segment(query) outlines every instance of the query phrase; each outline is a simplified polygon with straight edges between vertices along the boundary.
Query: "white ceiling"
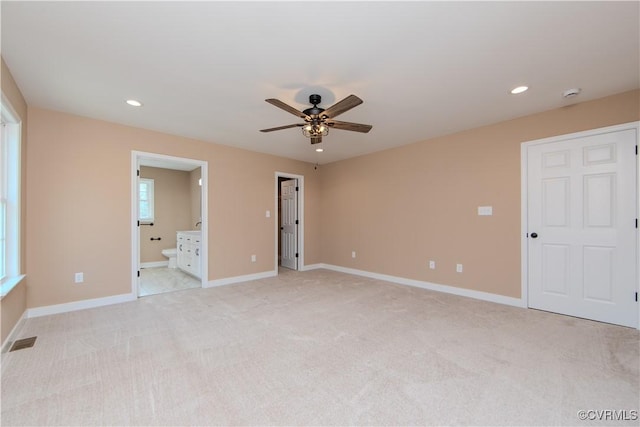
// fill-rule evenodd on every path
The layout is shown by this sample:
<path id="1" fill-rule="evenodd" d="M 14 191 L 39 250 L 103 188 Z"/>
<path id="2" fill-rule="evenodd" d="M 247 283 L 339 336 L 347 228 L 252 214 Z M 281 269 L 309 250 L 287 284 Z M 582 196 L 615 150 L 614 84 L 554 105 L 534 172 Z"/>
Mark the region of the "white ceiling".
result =
<path id="1" fill-rule="evenodd" d="M 640 87 L 639 2 L 209 2 L 1 2 L 1 52 L 29 105 L 41 107 L 321 164 L 630 90 Z M 259 129 L 295 123 L 300 119 L 263 101 L 274 97 L 301 110 L 307 107 L 310 93 L 322 94 L 324 108 L 353 93 L 365 102 L 337 119 L 374 125 L 369 134 L 334 130 L 324 139 L 325 152 L 318 154 L 297 128 L 264 134 Z M 583 88 L 581 94 L 570 101 L 562 97 L 563 90 L 575 87 Z M 529 91 L 514 97 L 508 90 L 522 83 L 531 87 Z M 141 100 L 145 106 L 137 109 L 123 103 L 130 98 Z"/>

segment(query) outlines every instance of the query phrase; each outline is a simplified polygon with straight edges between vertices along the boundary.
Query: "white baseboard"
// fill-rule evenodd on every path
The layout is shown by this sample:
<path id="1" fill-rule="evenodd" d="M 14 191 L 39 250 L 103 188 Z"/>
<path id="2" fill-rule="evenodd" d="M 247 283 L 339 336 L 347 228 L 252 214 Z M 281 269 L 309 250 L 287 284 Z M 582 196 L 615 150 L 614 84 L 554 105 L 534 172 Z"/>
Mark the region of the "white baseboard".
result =
<path id="1" fill-rule="evenodd" d="M 301 267 L 300 271 L 307 271 L 324 268 L 327 268 L 325 264 L 317 263 L 316 264 L 312 264 L 303 266 Z"/>
<path id="2" fill-rule="evenodd" d="M 516 298 L 490 293 L 451 286 L 393 276 L 349 268 L 328 264 L 314 264 L 314 268 L 324 268 L 330 270 L 386 281 L 398 284 L 406 285 L 434 291 L 440 292 L 492 302 L 507 305 L 526 308 L 524 300 L 520 298 Z"/>
<path id="3" fill-rule="evenodd" d="M 16 340 L 20 333 L 27 317 L 27 310 L 25 310 L 14 326 L 11 331 L 5 339 L 0 348 L 0 353 L 4 353 L 8 351 L 8 347 L 12 342 Z"/>
<path id="4" fill-rule="evenodd" d="M 90 299 L 54 305 L 32 308 L 27 310 L 27 318 L 30 318 L 63 313 L 80 310 L 127 302 L 138 300 L 136 294 L 129 293 L 100 298 Z"/>
<path id="5" fill-rule="evenodd" d="M 168 267 L 169 263 L 169 261 L 157 261 L 155 262 L 150 262 L 140 263 L 140 268 L 149 268 L 164 267 Z"/>
<path id="6" fill-rule="evenodd" d="M 303 266 L 302 271 L 308 271 L 316 269 L 325 269 L 405 285 L 487 301 L 518 307 L 527 307 L 523 299 L 461 288 L 399 277 L 322 263 Z M 137 296 L 132 293 L 111 296 L 27 309 L 20 319 L 16 324 L 7 338 L 2 344 L 2 349 L 14 336 L 18 334 L 26 318 L 30 318 L 62 313 L 133 301 L 137 300 Z M 213 280 L 206 283 L 203 287 L 208 288 L 268 278 L 277 276 L 277 271 L 266 271 L 264 272 Z"/>
<path id="7" fill-rule="evenodd" d="M 214 287 L 227 285 L 237 283 L 250 281 L 277 276 L 277 271 L 268 271 L 264 272 L 246 275 L 232 277 L 214 280 L 210 281 L 204 285 L 205 288 L 209 288 Z"/>

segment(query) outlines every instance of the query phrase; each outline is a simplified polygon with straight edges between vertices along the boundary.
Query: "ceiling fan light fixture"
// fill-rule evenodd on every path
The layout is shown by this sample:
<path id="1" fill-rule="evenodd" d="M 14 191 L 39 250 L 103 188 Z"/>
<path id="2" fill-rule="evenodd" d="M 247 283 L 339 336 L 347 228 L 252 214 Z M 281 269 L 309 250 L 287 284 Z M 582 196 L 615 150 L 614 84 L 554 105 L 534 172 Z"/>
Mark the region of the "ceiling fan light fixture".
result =
<path id="1" fill-rule="evenodd" d="M 312 123 L 302 127 L 302 132 L 305 137 L 310 138 L 328 135 L 329 132 L 328 127 L 323 124 L 316 123 Z"/>

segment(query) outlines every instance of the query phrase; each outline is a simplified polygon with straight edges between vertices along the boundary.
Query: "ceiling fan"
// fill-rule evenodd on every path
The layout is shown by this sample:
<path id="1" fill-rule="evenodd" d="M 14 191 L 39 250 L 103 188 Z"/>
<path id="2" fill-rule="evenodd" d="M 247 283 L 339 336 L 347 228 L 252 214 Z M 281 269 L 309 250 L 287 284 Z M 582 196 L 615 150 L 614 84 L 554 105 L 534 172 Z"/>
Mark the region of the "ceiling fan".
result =
<path id="1" fill-rule="evenodd" d="M 309 101 L 313 106 L 303 111 L 300 111 L 277 99 L 266 99 L 265 101 L 294 115 L 303 119 L 304 123 L 299 123 L 261 130 L 261 132 L 268 132 L 297 127 L 301 127 L 303 134 L 311 140 L 311 144 L 317 144 L 322 142 L 322 137 L 328 134 L 329 128 L 366 133 L 372 129 L 372 125 L 338 121 L 334 120 L 335 117 L 363 103 L 361 99 L 354 95 L 350 95 L 327 109 L 323 109 L 317 105 L 321 103 L 321 96 L 317 94 L 313 94 L 309 96 Z"/>

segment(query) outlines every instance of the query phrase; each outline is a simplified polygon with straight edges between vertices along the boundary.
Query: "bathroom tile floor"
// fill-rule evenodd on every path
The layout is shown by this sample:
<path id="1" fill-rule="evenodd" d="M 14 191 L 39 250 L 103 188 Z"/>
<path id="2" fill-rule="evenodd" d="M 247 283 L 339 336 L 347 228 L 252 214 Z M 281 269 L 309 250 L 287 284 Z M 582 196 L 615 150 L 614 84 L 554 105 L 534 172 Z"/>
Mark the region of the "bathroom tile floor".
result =
<path id="1" fill-rule="evenodd" d="M 175 269 L 163 267 L 155 267 L 151 268 L 145 268 L 141 269 L 139 285 L 139 296 L 145 296 L 180 290 L 196 288 L 200 288 L 202 284 L 200 280 L 176 268 Z"/>

